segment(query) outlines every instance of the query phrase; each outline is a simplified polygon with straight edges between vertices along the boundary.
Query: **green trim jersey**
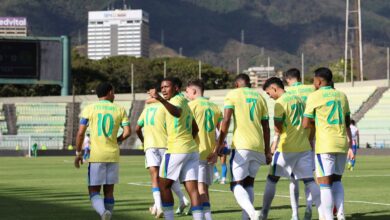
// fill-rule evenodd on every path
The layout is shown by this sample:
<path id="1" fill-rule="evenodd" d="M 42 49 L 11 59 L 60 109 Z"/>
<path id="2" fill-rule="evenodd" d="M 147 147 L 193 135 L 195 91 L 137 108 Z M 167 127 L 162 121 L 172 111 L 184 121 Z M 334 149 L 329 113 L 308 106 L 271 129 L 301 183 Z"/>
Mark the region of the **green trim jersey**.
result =
<path id="1" fill-rule="evenodd" d="M 169 101 L 171 104 L 181 109 L 181 116 L 177 118 L 173 116 L 165 109 L 167 134 L 167 153 L 186 154 L 195 152 L 199 152 L 198 146 L 195 141 L 192 135 L 192 126 L 193 116 L 189 107 L 187 99 L 181 94 L 177 94 L 176 96 L 172 97 Z"/>
<path id="2" fill-rule="evenodd" d="M 149 148 L 167 148 L 167 136 L 165 120 L 166 115 L 165 108 L 161 103 L 157 102 L 150 104 L 146 105 L 139 118 L 137 124 L 141 127 L 143 127 L 144 133 L 144 142 L 143 146 L 145 151 Z"/>
<path id="3" fill-rule="evenodd" d="M 81 120 L 86 122 L 90 129 L 91 150 L 89 162 L 119 162 L 119 156 L 120 150 L 117 141 L 117 134 L 120 126 L 122 127 L 130 125 L 126 112 L 124 108 L 107 100 L 102 100 L 97 103 L 87 106 L 82 112 L 81 116 Z"/>
<path id="4" fill-rule="evenodd" d="M 259 92 L 254 89 L 246 87 L 242 88 L 237 88 L 230 91 L 226 96 L 224 102 L 224 108 L 233 110 L 234 125 L 232 147 L 236 149 L 249 150 L 260 152 L 264 152 L 264 144 L 263 131 L 261 121 L 269 119 L 267 105 L 265 99 L 261 96 Z"/>
<path id="5" fill-rule="evenodd" d="M 297 96 L 286 92 L 280 97 L 276 101 L 274 109 L 274 121 L 279 121 L 283 123 L 283 127 L 278 146 L 278 151 L 281 152 L 295 153 L 298 152 L 310 151 L 311 149 L 308 131 L 302 127 L 302 123 L 304 110 L 305 106 L 303 101 Z"/>
<path id="6" fill-rule="evenodd" d="M 308 118 L 315 119 L 316 135 L 316 145 L 315 150 L 317 154 L 324 153 L 346 153 L 348 149 L 348 144 L 345 120 L 345 116 L 350 115 L 350 110 L 348 100 L 345 94 L 330 87 L 331 86 L 326 86 L 309 95 L 306 105 L 304 116 Z"/>
<path id="7" fill-rule="evenodd" d="M 222 113 L 218 106 L 214 103 L 203 97 L 200 97 L 188 103 L 192 113 L 198 126 L 199 130 L 196 140 L 199 146 L 200 160 L 207 160 L 207 158 L 214 150 L 216 146 L 216 130 L 217 126 L 222 120 Z"/>
<path id="8" fill-rule="evenodd" d="M 307 97 L 312 93 L 316 90 L 315 89 L 313 85 L 305 85 L 300 82 L 296 82 L 291 86 L 287 88 L 286 89 L 287 92 L 292 94 L 298 96 L 305 102 L 307 101 Z"/>

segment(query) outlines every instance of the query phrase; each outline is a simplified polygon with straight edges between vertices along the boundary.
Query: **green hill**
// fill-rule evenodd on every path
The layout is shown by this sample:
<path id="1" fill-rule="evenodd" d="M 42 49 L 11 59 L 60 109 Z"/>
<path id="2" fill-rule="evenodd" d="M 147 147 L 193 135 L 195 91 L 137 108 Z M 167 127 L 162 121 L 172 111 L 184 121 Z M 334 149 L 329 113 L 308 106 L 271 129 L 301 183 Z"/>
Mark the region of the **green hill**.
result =
<path id="1" fill-rule="evenodd" d="M 336 62 L 343 57 L 344 49 L 345 1 L 335 0 L 192 0 L 126 0 L 134 8 L 141 8 L 150 13 L 151 38 L 155 41 L 160 43 L 161 31 L 165 33 L 165 46 L 177 51 L 182 47 L 184 55 L 201 59 L 206 62 L 234 70 L 236 57 L 240 57 L 241 68 L 246 68 L 252 65 L 266 65 L 267 56 L 271 56 L 271 63 L 282 69 L 294 66 L 300 66 L 300 53 L 305 53 L 307 69 L 319 65 L 325 65 L 331 62 Z M 74 45 L 79 42 L 79 32 L 81 37 L 81 42 L 85 44 L 87 23 L 87 11 L 92 10 L 105 10 L 108 4 L 120 9 L 123 1 L 92 0 L 88 1 L 68 0 L 45 1 L 33 0 L 3 0 L 0 6 L 0 16 L 27 16 L 32 34 L 37 35 L 55 35 L 68 34 L 72 36 Z M 362 12 L 363 36 L 365 59 L 365 68 L 368 78 L 384 78 L 386 63 L 384 55 L 385 49 L 390 43 L 390 1 L 385 0 L 362 1 Z M 245 45 L 240 45 L 241 30 L 245 31 Z"/>

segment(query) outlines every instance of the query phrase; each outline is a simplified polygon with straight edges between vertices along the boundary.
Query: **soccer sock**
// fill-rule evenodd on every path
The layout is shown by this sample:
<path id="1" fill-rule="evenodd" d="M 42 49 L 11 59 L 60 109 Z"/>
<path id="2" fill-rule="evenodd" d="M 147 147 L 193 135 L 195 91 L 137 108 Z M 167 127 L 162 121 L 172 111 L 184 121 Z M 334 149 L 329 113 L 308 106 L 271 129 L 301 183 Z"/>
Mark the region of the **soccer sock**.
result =
<path id="1" fill-rule="evenodd" d="M 203 206 L 204 219 L 207 220 L 212 220 L 211 211 L 211 207 L 209 202 L 205 202 L 201 205 Z"/>
<path id="2" fill-rule="evenodd" d="M 333 220 L 333 205 L 334 207 L 332 192 L 332 185 L 324 184 L 320 184 L 321 202 L 321 209 L 322 207 L 323 216 L 325 219 L 326 220 Z"/>
<path id="3" fill-rule="evenodd" d="M 187 200 L 182 192 L 180 185 L 181 184 L 177 181 L 176 181 L 172 184 L 172 188 L 171 186 L 172 191 L 176 194 L 179 199 L 180 205 L 185 203 L 186 199 Z"/>
<path id="4" fill-rule="evenodd" d="M 162 202 L 162 207 L 164 214 L 164 218 L 167 220 L 172 220 L 174 219 L 173 204 L 174 203 L 166 203 Z"/>
<path id="5" fill-rule="evenodd" d="M 267 219 L 267 218 L 271 204 L 275 194 L 276 188 L 276 182 L 272 181 L 268 178 L 267 179 L 264 195 L 263 198 L 263 205 L 262 210 L 263 218 Z"/>
<path id="6" fill-rule="evenodd" d="M 219 178 L 219 172 L 216 166 L 213 167 L 214 176 L 217 178 Z"/>
<path id="7" fill-rule="evenodd" d="M 162 208 L 161 202 L 161 198 L 160 189 L 157 187 L 153 187 L 152 190 L 154 200 L 156 208 L 159 210 L 163 209 Z"/>
<path id="8" fill-rule="evenodd" d="M 250 198 L 246 190 L 240 185 L 238 184 L 234 186 L 233 191 L 235 198 L 237 202 L 240 206 L 248 215 L 249 216 L 253 216 L 255 212 L 254 206 L 253 205 L 250 200 Z"/>
<path id="9" fill-rule="evenodd" d="M 356 160 L 354 159 L 350 162 L 352 162 L 352 167 L 356 166 L 355 165 Z"/>
<path id="10" fill-rule="evenodd" d="M 291 177 L 289 186 L 290 190 L 290 199 L 292 211 L 292 216 L 296 217 L 298 216 L 299 198 L 299 182 L 293 178 L 292 179 Z"/>
<path id="11" fill-rule="evenodd" d="M 203 211 L 203 207 L 201 206 L 194 206 L 192 207 L 191 208 L 192 212 L 193 220 L 201 220 L 205 219 L 202 217 L 204 216 Z"/>
<path id="12" fill-rule="evenodd" d="M 110 211 L 112 214 L 113 212 L 115 202 L 114 198 L 104 198 L 104 203 L 105 209 Z"/>
<path id="13" fill-rule="evenodd" d="M 100 216 L 104 213 L 106 209 L 105 208 L 103 199 L 101 198 L 99 193 L 92 193 L 90 196 L 90 201 L 91 199 L 92 206 L 95 210 Z"/>
<path id="14" fill-rule="evenodd" d="M 222 177 L 225 178 L 226 178 L 227 174 L 227 167 L 226 163 L 224 163 L 221 165 L 222 171 Z"/>
<path id="15" fill-rule="evenodd" d="M 305 182 L 305 188 L 306 204 L 306 208 L 307 210 L 311 210 L 312 208 L 313 200 L 309 184 L 310 183 L 306 184 Z M 318 194 L 320 193 L 318 187 L 317 185 L 317 188 Z"/>
<path id="16" fill-rule="evenodd" d="M 319 216 L 322 216 L 321 201 L 321 199 L 320 190 L 318 186 L 315 182 L 314 179 L 313 179 L 306 181 L 304 180 L 306 192 L 306 196 L 308 193 L 311 198 L 310 203 L 310 208 L 308 205 L 307 208 L 311 210 L 312 206 L 312 202 L 314 202 L 318 210 L 319 214 Z"/>
<path id="17" fill-rule="evenodd" d="M 248 186 L 244 188 L 248 194 L 249 196 L 249 198 L 252 204 L 253 204 L 254 200 L 254 193 L 253 186 Z M 248 213 L 247 215 L 246 211 L 243 210 L 242 213 L 242 220 L 248 220 L 249 218 Z"/>
<path id="18" fill-rule="evenodd" d="M 335 205 L 337 209 L 337 215 L 344 214 L 344 189 L 342 184 L 341 181 L 335 181 L 334 183 L 333 181 L 332 190 L 333 198 Z"/>

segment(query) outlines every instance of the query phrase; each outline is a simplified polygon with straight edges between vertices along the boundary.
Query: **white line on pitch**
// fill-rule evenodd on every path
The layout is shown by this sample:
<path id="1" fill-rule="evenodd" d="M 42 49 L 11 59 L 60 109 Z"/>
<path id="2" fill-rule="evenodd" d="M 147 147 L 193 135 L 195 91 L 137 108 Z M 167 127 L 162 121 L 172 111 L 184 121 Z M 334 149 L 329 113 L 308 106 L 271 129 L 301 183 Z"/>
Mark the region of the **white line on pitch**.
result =
<path id="1" fill-rule="evenodd" d="M 357 203 L 368 204 L 375 205 L 390 206 L 390 204 L 386 203 L 369 202 L 365 201 L 346 201 L 344 202 L 351 203 Z M 151 183 L 149 182 L 140 182 L 136 183 L 132 182 L 127 183 L 130 185 L 143 186 L 151 187 Z M 229 193 L 232 191 L 225 190 L 209 189 L 209 191 L 225 193 Z M 281 195 L 275 195 L 275 197 L 287 198 L 291 198 L 289 196 Z M 255 195 L 261 196 L 265 195 L 262 193 L 255 193 Z M 301 196 L 300 199 L 303 199 Z"/>

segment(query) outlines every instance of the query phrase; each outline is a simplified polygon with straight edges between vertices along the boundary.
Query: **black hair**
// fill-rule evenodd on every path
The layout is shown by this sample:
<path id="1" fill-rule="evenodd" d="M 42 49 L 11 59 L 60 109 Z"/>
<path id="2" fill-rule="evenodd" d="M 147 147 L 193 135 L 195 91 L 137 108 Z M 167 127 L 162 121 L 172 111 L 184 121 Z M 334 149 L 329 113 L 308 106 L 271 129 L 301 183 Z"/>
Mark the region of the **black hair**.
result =
<path id="1" fill-rule="evenodd" d="M 202 80 L 198 79 L 194 80 L 192 80 L 188 82 L 187 86 L 194 86 L 198 87 L 201 91 L 203 93 L 205 88 L 204 83 Z"/>
<path id="2" fill-rule="evenodd" d="M 162 80 L 163 81 L 167 81 L 171 82 L 174 86 L 177 86 L 180 90 L 182 86 L 182 83 L 180 79 L 176 77 L 167 77 Z"/>
<path id="3" fill-rule="evenodd" d="M 284 85 L 282 80 L 280 78 L 274 77 L 270 77 L 272 78 L 267 79 L 263 86 L 263 90 L 267 90 L 266 89 L 273 84 L 277 85 L 279 88 L 284 89 Z"/>
<path id="4" fill-rule="evenodd" d="M 156 89 L 158 92 L 160 89 L 160 84 L 162 83 L 150 83 L 146 82 L 144 87 L 146 91 L 149 91 L 151 89 Z"/>
<path id="5" fill-rule="evenodd" d="M 235 79 L 235 81 L 242 80 L 245 82 L 246 86 L 251 87 L 250 80 L 249 76 L 246 74 L 242 73 L 238 75 L 237 75 Z"/>
<path id="6" fill-rule="evenodd" d="M 99 98 L 107 96 L 109 92 L 113 90 L 113 86 L 109 83 L 107 82 L 103 82 L 99 84 L 96 88 L 96 93 L 98 97 Z"/>
<path id="7" fill-rule="evenodd" d="M 301 81 L 301 75 L 300 71 L 296 68 L 292 68 L 288 70 L 284 73 L 284 78 L 288 79 L 288 78 L 292 79 L 291 78 L 297 79 L 297 81 Z"/>
<path id="8" fill-rule="evenodd" d="M 333 77 L 332 71 L 328 68 L 324 67 L 319 67 L 321 68 L 316 69 L 314 72 L 315 77 L 318 77 L 323 79 L 330 85 L 331 85 Z"/>
<path id="9" fill-rule="evenodd" d="M 356 124 L 355 120 L 351 119 L 350 122 L 350 124 L 355 125 Z"/>

